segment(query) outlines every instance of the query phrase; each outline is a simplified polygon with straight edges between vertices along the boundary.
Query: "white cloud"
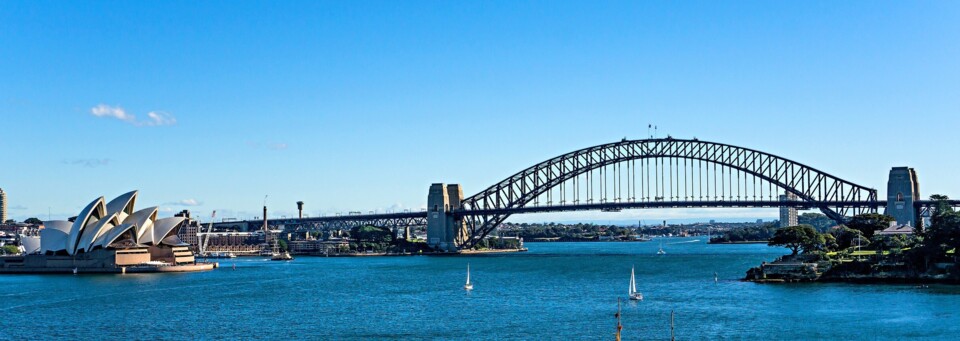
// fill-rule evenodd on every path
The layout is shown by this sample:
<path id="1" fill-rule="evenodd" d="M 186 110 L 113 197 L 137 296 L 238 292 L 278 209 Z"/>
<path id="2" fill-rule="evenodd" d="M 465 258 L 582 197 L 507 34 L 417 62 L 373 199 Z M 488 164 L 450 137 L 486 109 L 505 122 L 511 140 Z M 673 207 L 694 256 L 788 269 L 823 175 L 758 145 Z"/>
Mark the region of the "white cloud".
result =
<path id="1" fill-rule="evenodd" d="M 110 117 L 129 122 L 133 123 L 137 119 L 132 115 L 127 113 L 122 107 L 116 106 L 111 106 L 104 104 L 100 104 L 95 107 L 91 108 L 91 112 L 94 116 L 101 117 Z"/>
<path id="2" fill-rule="evenodd" d="M 288 145 L 285 143 L 272 143 L 268 145 L 268 149 L 269 148 L 273 150 L 284 150 L 288 148 Z"/>
<path id="3" fill-rule="evenodd" d="M 104 104 L 100 104 L 90 109 L 91 114 L 98 117 L 104 117 L 117 119 L 131 124 L 137 126 L 159 126 L 176 124 L 176 118 L 169 113 L 157 111 L 152 111 L 147 114 L 148 119 L 144 120 L 138 120 L 134 114 L 128 112 L 123 108 L 119 106 L 112 106 Z"/>
<path id="4" fill-rule="evenodd" d="M 168 202 L 163 205 L 187 206 L 201 206 L 202 204 L 203 203 L 196 200 L 191 198 L 192 199 L 186 199 L 172 202 Z"/>
<path id="5" fill-rule="evenodd" d="M 168 113 L 164 112 L 148 112 L 149 121 L 144 122 L 144 125 L 153 126 L 167 125 L 171 125 L 176 124 L 176 120 L 173 116 Z"/>

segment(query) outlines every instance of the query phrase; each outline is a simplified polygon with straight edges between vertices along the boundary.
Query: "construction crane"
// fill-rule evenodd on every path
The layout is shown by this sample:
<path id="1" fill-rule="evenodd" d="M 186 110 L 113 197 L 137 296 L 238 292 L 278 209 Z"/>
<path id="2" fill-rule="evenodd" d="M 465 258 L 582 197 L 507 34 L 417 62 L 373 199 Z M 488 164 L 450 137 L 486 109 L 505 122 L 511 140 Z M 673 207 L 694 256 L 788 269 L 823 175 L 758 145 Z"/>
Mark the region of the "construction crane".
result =
<path id="1" fill-rule="evenodd" d="M 215 218 L 216 211 L 215 209 L 212 213 L 210 222 L 208 223 L 208 227 L 207 231 L 204 235 L 203 241 L 200 244 L 199 248 L 199 252 L 201 256 L 205 256 L 207 252 L 206 248 L 208 245 L 210 235 L 212 232 L 212 224 Z"/>

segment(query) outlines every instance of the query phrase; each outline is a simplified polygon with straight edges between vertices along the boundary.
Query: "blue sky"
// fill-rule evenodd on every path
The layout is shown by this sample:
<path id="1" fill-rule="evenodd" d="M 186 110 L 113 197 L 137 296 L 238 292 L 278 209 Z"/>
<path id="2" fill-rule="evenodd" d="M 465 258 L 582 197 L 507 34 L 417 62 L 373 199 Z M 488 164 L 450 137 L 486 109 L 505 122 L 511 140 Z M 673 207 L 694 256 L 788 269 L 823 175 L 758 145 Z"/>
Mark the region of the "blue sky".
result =
<path id="1" fill-rule="evenodd" d="M 309 214 L 422 207 L 431 182 L 462 183 L 468 196 L 532 164 L 572 150 L 623 138 L 643 138 L 649 122 L 675 137 L 694 137 L 759 149 L 809 164 L 857 183 L 884 190 L 889 167 L 907 165 L 918 169 L 922 194 L 943 193 L 960 198 L 957 151 L 960 116 L 960 2 L 858 2 L 576 2 L 358 1 L 324 2 L 110 1 L 104 2 L 0 1 L 0 119 L 2 123 L 0 185 L 8 194 L 12 218 L 66 218 L 97 196 L 111 197 L 140 188 L 139 205 L 161 205 L 170 213 L 186 208 L 206 217 L 215 208 L 221 217 L 257 216 L 265 194 L 276 215 L 293 215 L 296 200 L 304 200 Z M 538 220 L 712 217 L 775 217 L 775 210 L 632 211 L 615 215 L 587 213 L 519 218 Z"/>

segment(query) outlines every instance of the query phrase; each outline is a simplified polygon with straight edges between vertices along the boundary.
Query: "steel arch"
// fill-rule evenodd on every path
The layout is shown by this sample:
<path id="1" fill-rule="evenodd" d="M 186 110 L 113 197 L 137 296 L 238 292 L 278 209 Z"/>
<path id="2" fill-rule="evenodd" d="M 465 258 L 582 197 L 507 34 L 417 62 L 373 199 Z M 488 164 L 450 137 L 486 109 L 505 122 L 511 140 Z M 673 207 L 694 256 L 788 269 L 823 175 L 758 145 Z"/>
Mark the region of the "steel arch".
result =
<path id="1" fill-rule="evenodd" d="M 552 158 L 525 169 L 474 195 L 464 199 L 461 208 L 453 213 L 465 220 L 470 238 L 463 242 L 460 248 L 470 248 L 490 233 L 511 214 L 508 209 L 522 208 L 540 195 L 568 180 L 595 169 L 631 160 L 669 158 L 699 160 L 753 175 L 797 196 L 801 200 L 819 209 L 834 220 L 842 221 L 850 209 L 856 211 L 865 209 L 839 206 L 830 207 L 830 202 L 877 201 L 877 191 L 845 180 L 792 160 L 752 149 L 725 144 L 696 140 L 668 138 L 659 139 L 625 140 L 582 149 Z M 500 209 L 507 212 L 490 214 L 470 214 L 471 211 L 495 212 Z"/>

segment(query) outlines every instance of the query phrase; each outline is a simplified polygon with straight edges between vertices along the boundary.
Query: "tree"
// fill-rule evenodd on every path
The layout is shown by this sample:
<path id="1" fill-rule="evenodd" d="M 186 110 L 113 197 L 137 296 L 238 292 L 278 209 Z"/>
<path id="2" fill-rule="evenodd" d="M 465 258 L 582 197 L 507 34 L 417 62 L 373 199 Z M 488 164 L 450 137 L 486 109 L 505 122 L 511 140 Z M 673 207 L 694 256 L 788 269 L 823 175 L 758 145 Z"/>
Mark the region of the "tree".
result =
<path id="1" fill-rule="evenodd" d="M 844 250 L 858 245 L 862 247 L 871 244 L 871 239 L 864 236 L 862 231 L 846 227 L 847 226 L 841 226 L 840 228 L 833 231 L 832 233 L 835 238 L 837 250 Z"/>
<path id="2" fill-rule="evenodd" d="M 44 223 L 39 219 L 34 217 L 32 217 L 25 220 L 23 222 L 27 224 L 40 225 Z"/>
<path id="3" fill-rule="evenodd" d="M 862 214 L 855 216 L 845 225 L 850 228 L 860 231 L 862 235 L 868 238 L 872 238 L 875 231 L 889 228 L 890 224 L 895 219 L 889 216 L 875 213 L 869 213 L 867 214 Z"/>
<path id="4" fill-rule="evenodd" d="M 813 227 L 809 225 L 798 225 L 778 229 L 767 245 L 772 246 L 782 246 L 791 249 L 793 256 L 796 256 L 802 247 L 806 252 L 817 248 L 817 244 L 824 244 L 825 242 L 822 237 L 818 238 L 819 235 Z"/>
<path id="5" fill-rule="evenodd" d="M 825 232 L 831 227 L 835 226 L 836 222 L 832 219 L 823 214 L 817 213 L 807 212 L 809 213 L 804 213 L 799 216 L 798 219 L 799 224 L 807 224 L 812 226 L 819 232 Z"/>
<path id="6" fill-rule="evenodd" d="M 20 252 L 18 247 L 14 245 L 7 245 L 3 246 L 2 250 L 4 254 L 17 254 Z"/>
<path id="7" fill-rule="evenodd" d="M 350 232 L 350 237 L 356 241 L 357 250 L 364 250 L 373 249 L 374 251 L 386 248 L 390 244 L 393 242 L 393 235 L 389 229 L 367 225 L 368 226 L 360 226 L 352 228 Z"/>

